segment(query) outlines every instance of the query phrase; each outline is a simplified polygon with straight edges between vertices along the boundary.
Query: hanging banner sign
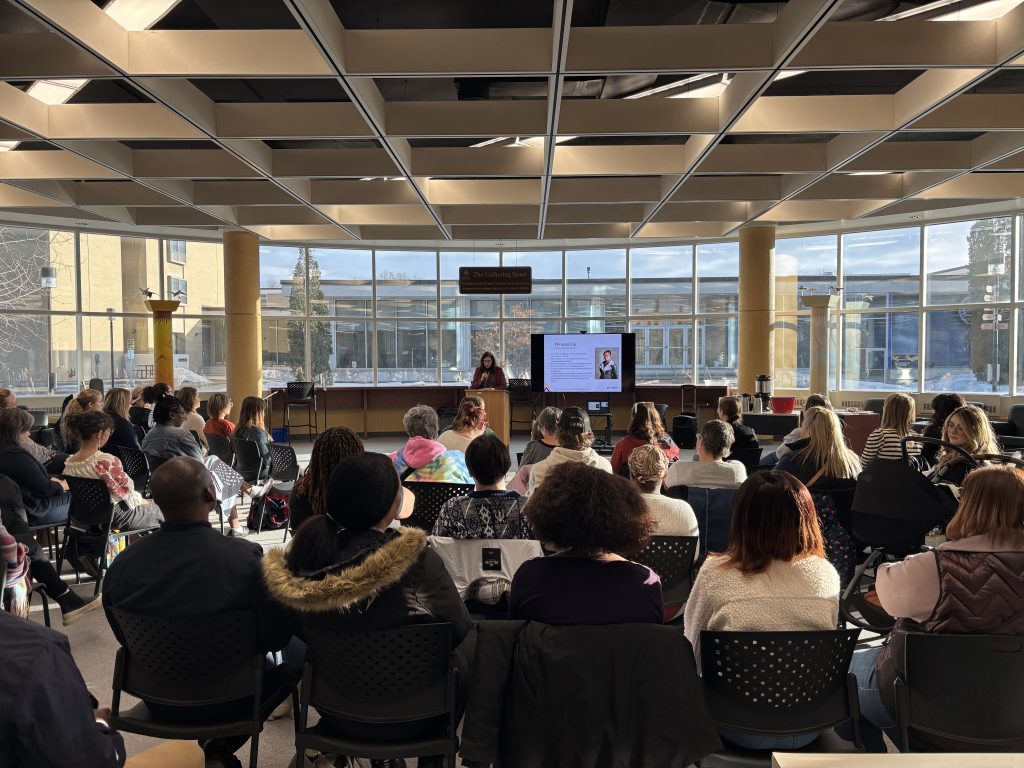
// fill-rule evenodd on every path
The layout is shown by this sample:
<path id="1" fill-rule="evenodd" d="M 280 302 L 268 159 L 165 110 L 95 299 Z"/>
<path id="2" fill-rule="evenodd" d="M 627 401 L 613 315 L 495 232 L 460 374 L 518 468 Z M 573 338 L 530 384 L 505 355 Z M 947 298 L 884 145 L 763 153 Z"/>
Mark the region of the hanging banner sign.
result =
<path id="1" fill-rule="evenodd" d="M 459 293 L 464 294 L 530 294 L 532 290 L 532 267 L 480 267 L 464 266 L 459 268 Z"/>

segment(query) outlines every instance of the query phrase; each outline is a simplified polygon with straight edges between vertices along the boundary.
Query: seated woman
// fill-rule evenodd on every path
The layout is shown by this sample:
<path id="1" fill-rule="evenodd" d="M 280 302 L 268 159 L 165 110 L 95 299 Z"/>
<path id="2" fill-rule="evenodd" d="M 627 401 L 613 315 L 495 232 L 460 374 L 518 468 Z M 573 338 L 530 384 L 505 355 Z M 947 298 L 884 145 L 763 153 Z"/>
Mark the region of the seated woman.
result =
<path id="1" fill-rule="evenodd" d="M 525 447 L 519 464 L 520 468 L 534 464 L 548 457 L 552 451 L 558 444 L 556 433 L 558 420 L 561 414 L 561 409 L 548 405 L 535 418 L 532 425 L 531 438 Z"/>
<path id="2" fill-rule="evenodd" d="M 183 422 L 182 427 L 197 434 L 200 445 L 205 453 L 209 447 L 205 437 L 205 420 L 198 414 L 198 409 L 201 404 L 201 399 L 196 388 L 187 386 L 178 390 L 175 395 L 182 403 L 186 413 L 185 421 Z"/>
<path id="3" fill-rule="evenodd" d="M 262 463 L 258 478 L 246 477 L 251 482 L 265 481 L 269 477 L 272 470 L 272 463 L 269 447 L 271 439 L 264 422 L 266 407 L 266 401 L 259 397 L 249 396 L 243 399 L 239 414 L 239 422 L 231 436 L 236 439 L 248 440 L 256 444 Z"/>
<path id="4" fill-rule="evenodd" d="M 29 524 L 33 526 L 62 522 L 67 519 L 71 499 L 66 481 L 51 477 L 46 468 L 23 447 L 33 425 L 33 418 L 28 412 L 18 408 L 4 408 L 0 413 L 0 471 L 15 481 L 19 488 Z"/>
<path id="5" fill-rule="evenodd" d="M 626 558 L 644 548 L 656 525 L 636 487 L 623 478 L 579 462 L 565 462 L 555 467 L 530 498 L 524 511 L 538 541 L 560 550 L 556 555 L 531 559 L 519 568 L 512 581 L 509 600 L 509 618 L 538 621 L 550 624 L 577 624 L 662 623 L 664 611 L 662 589 L 658 576 L 646 566 L 631 561 Z"/>
<path id="6" fill-rule="evenodd" d="M 113 388 L 107 392 L 104 398 L 102 410 L 113 419 L 113 432 L 108 443 L 115 446 L 139 449 L 140 445 L 135 427 L 128 418 L 128 412 L 130 407 L 131 397 L 129 390 L 122 388 Z"/>
<path id="7" fill-rule="evenodd" d="M 793 444 L 803 439 L 802 428 L 798 426 L 784 437 L 782 443 L 776 448 L 774 452 L 770 452 L 763 456 L 760 462 L 761 466 L 773 466 L 783 457 L 791 453 Z M 816 407 L 822 407 L 832 410 L 832 405 L 827 396 L 823 394 L 815 393 L 808 396 L 804 404 L 803 411 L 805 416 L 810 409 Z"/>
<path id="8" fill-rule="evenodd" d="M 947 418 L 956 410 L 967 404 L 961 394 L 945 392 L 935 395 L 931 401 L 932 414 L 928 426 L 923 430 L 922 436 L 943 439 L 943 429 Z M 921 454 L 922 461 L 927 468 L 933 466 L 937 458 L 940 447 L 935 445 L 924 445 Z"/>
<path id="9" fill-rule="evenodd" d="M 901 439 L 915 433 L 913 428 L 915 419 L 916 407 L 914 399 L 906 393 L 891 393 L 885 399 L 879 428 L 872 431 L 867 440 L 860 460 L 865 467 L 874 459 L 891 460 L 902 460 Z M 907 443 L 908 455 L 917 457 L 921 452 L 921 443 Z"/>
<path id="10" fill-rule="evenodd" d="M 812 490 L 816 484 L 827 484 L 836 480 L 855 479 L 861 472 L 861 462 L 857 454 L 847 447 L 838 416 L 830 408 L 814 407 L 805 412 L 802 429 L 802 439 L 792 445 L 793 452 L 782 458 L 775 466 L 776 470 L 789 472 Z"/>
<path id="11" fill-rule="evenodd" d="M 68 426 L 80 444 L 80 450 L 68 458 L 65 465 L 64 476 L 102 480 L 107 487 L 115 507 L 111 525 L 115 530 L 126 531 L 154 527 L 163 521 L 163 517 L 157 505 L 144 500 L 124 470 L 118 458 L 102 451 L 113 432 L 113 418 L 101 411 L 91 411 L 70 418 Z"/>
<path id="12" fill-rule="evenodd" d="M 33 440 L 30 432 L 24 435 L 20 443 L 23 448 L 52 474 L 60 474 L 63 467 L 63 462 L 66 456 L 49 447 L 45 447 Z M 7 388 L 0 387 L 0 410 L 18 407 L 16 393 Z"/>
<path id="13" fill-rule="evenodd" d="M 759 447 L 759 442 L 756 434 L 753 429 L 743 424 L 739 397 L 728 396 L 720 398 L 717 410 L 717 415 L 719 419 L 729 424 L 733 429 L 735 439 L 732 447 L 734 450 L 755 449 Z"/>
<path id="14" fill-rule="evenodd" d="M 641 492 L 645 503 L 656 523 L 655 536 L 698 536 L 698 523 L 692 507 L 685 501 L 668 497 L 661 494 L 661 487 L 669 468 L 668 461 L 663 451 L 652 445 L 645 445 L 637 448 L 630 454 L 628 466 L 630 476 Z"/>
<path id="15" fill-rule="evenodd" d="M 225 393 L 215 393 L 208 399 L 208 414 L 210 418 L 205 422 L 203 433 L 207 435 L 218 435 L 229 439 L 237 426 L 227 418 L 233 407 L 233 401 Z"/>
<path id="16" fill-rule="evenodd" d="M 163 397 L 154 405 L 153 412 L 154 426 L 147 433 L 141 444 L 141 448 L 146 454 L 159 458 L 172 458 L 176 456 L 188 456 L 203 461 L 202 449 L 191 433 L 183 428 L 186 415 L 183 405 L 177 398 L 169 395 Z"/>
<path id="17" fill-rule="evenodd" d="M 59 424 L 59 434 L 67 453 L 74 453 L 80 448 L 74 431 L 69 428 L 69 419 L 88 411 L 97 411 L 102 409 L 103 395 L 97 390 L 86 388 L 68 402 L 62 414 Z"/>
<path id="18" fill-rule="evenodd" d="M 470 442 L 465 454 L 467 467 L 475 482 L 475 489 L 467 496 L 449 499 L 442 508 L 432 530 L 433 535 L 464 539 L 534 539 L 533 534 L 523 514 L 524 497 L 513 491 L 505 490 L 505 476 L 512 464 L 507 447 L 497 436 L 484 434 Z"/>
<path id="19" fill-rule="evenodd" d="M 457 414 L 450 429 L 444 432 L 437 438 L 437 442 L 444 446 L 446 450 L 465 452 L 469 444 L 487 430 L 488 419 L 485 409 L 485 403 L 481 398 L 474 396 L 465 396 L 460 403 Z"/>
<path id="20" fill-rule="evenodd" d="M 864 740 L 867 750 L 885 752 L 880 729 L 896 727 L 894 681 L 903 668 L 903 634 L 908 631 L 960 634 L 992 634 L 1024 636 L 1024 597 L 1019 588 L 1019 576 L 1024 570 L 1024 474 L 1008 467 L 987 467 L 973 471 L 964 479 L 958 511 L 946 528 L 948 540 L 935 550 L 909 556 L 901 562 L 880 565 L 875 586 L 882 609 L 899 619 L 887 645 L 856 651 L 850 669 L 858 679 Z M 977 751 L 977 745 L 943 745 L 943 751 Z M 970 659 L 964 659 L 963 669 L 949 671 L 970 676 Z M 1014 575 L 1009 581 L 1004 574 Z"/>
<path id="21" fill-rule="evenodd" d="M 665 482 L 666 487 L 682 486 L 715 489 L 737 489 L 747 478 L 745 465 L 737 461 L 727 461 L 734 438 L 732 427 L 722 420 L 709 420 L 702 425 L 696 441 L 697 461 L 677 461 L 669 468 Z"/>
<path id="22" fill-rule="evenodd" d="M 978 406 L 964 405 L 953 411 L 944 423 L 942 439 L 974 455 L 999 453 L 1000 450 L 987 415 Z M 943 448 L 939 452 L 935 466 L 928 474 L 930 480 L 934 483 L 949 486 L 955 492 L 963 483 L 965 478 L 973 467 L 960 453 Z"/>
<path id="23" fill-rule="evenodd" d="M 471 480 L 462 451 L 450 451 L 437 441 L 439 423 L 436 411 L 428 405 L 417 405 L 407 411 L 403 418 L 403 425 L 409 438 L 403 447 L 389 455 L 402 480 L 415 481 L 457 483 L 469 483 Z"/>
<path id="24" fill-rule="evenodd" d="M 347 457 L 364 451 L 363 443 L 353 430 L 347 427 L 333 427 L 325 430 L 317 436 L 312 449 L 308 466 L 305 471 L 298 479 L 292 489 L 289 500 L 290 524 L 293 531 L 297 530 L 307 519 L 325 514 L 327 489 L 331 475 L 341 460 Z M 214 401 L 211 397 L 211 408 Z"/>
<path id="25" fill-rule="evenodd" d="M 571 406 L 562 411 L 557 422 L 556 435 L 559 444 L 547 458 L 533 465 L 529 480 L 529 490 L 532 494 L 544 481 L 548 473 L 563 463 L 578 463 L 611 473 L 612 469 L 610 462 L 592 449 L 594 438 L 587 413 L 579 407 Z"/>
<path id="26" fill-rule="evenodd" d="M 705 631 L 799 631 L 836 629 L 840 586 L 838 574 L 824 556 L 824 543 L 813 501 L 806 487 L 787 472 L 765 471 L 754 474 L 741 486 L 734 505 L 729 547 L 725 554 L 709 556 L 698 575 L 684 613 L 685 633 L 700 664 L 700 632 Z M 812 742 L 818 733 L 783 736 L 760 736 L 720 728 L 720 737 L 736 745 L 753 749 L 796 749 Z"/>
<path id="27" fill-rule="evenodd" d="M 135 387 L 132 391 L 132 404 L 129 410 L 129 420 L 135 425 L 148 429 L 153 425 L 152 416 L 152 409 L 158 399 L 172 393 L 171 387 L 163 383 L 158 383 L 153 385 Z"/>
<path id="28" fill-rule="evenodd" d="M 675 461 L 679 455 L 679 450 L 665 429 L 654 402 L 637 402 L 633 408 L 631 421 L 623 438 L 616 442 L 611 459 L 612 468 L 615 473 L 626 476 L 626 465 L 633 450 L 643 445 L 654 445 L 664 452 L 669 462 Z"/>

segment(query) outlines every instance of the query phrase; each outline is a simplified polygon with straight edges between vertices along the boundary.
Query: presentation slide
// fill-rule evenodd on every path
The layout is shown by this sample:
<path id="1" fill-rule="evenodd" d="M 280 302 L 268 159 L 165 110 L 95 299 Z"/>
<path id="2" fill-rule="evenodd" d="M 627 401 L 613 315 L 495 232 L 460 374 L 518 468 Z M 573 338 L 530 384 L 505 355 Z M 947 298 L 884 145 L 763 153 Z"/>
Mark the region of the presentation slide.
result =
<path id="1" fill-rule="evenodd" d="M 634 346 L 634 334 L 539 334 L 532 337 L 534 390 L 553 392 L 583 392 L 594 393 L 631 391 L 633 386 Z M 536 362 L 542 362 L 539 371 Z"/>

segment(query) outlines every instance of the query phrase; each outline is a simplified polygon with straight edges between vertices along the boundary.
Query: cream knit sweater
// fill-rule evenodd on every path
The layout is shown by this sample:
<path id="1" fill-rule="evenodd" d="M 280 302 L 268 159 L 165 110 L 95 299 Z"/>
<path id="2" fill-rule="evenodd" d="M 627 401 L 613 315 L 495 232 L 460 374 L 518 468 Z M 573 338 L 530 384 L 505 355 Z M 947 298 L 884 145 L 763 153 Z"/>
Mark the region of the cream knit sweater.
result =
<path id="1" fill-rule="evenodd" d="M 700 570 L 685 610 L 684 624 L 686 636 L 693 646 L 699 668 L 700 662 L 699 638 L 702 630 L 727 631 L 798 631 L 834 629 L 837 625 L 840 585 L 838 573 L 824 557 L 806 557 L 787 562 L 774 560 L 765 572 L 758 574 L 744 574 L 735 568 L 724 566 L 724 556 L 711 556 Z"/>

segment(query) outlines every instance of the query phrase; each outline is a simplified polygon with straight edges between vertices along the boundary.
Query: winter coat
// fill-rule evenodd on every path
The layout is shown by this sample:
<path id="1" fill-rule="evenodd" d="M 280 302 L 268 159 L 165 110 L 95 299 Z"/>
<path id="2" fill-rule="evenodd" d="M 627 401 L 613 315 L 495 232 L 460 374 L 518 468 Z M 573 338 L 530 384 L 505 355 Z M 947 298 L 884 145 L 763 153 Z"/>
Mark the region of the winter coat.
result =
<path id="1" fill-rule="evenodd" d="M 402 449 L 388 454 L 403 480 L 427 482 L 471 483 L 472 479 L 466 466 L 464 453 L 456 450 L 448 450 L 440 442 L 417 436 L 410 438 Z"/>

